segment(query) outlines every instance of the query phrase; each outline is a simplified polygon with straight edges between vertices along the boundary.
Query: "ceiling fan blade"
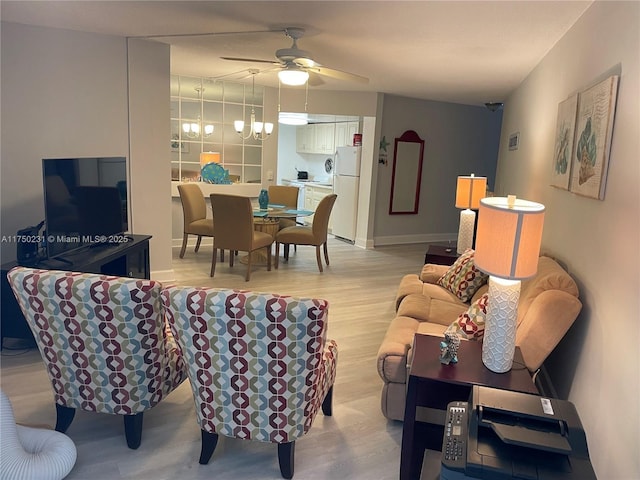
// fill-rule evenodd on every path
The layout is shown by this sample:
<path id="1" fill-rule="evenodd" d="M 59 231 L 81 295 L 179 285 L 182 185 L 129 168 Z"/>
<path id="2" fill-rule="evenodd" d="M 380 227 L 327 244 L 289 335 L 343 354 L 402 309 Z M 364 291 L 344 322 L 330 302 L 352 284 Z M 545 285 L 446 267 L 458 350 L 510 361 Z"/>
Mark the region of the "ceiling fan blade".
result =
<path id="1" fill-rule="evenodd" d="M 272 60 L 256 59 L 247 58 L 231 57 L 220 57 L 221 59 L 233 61 L 251 62 L 254 63 L 267 63 L 275 65 L 280 65 L 280 63 L 276 61 Z"/>
<path id="2" fill-rule="evenodd" d="M 271 33 L 281 33 L 285 32 L 285 29 L 274 29 L 272 30 L 261 30 L 247 31 L 225 32 L 213 32 L 191 33 L 164 34 L 162 35 L 145 35 L 131 36 L 131 38 L 160 38 L 183 37 L 213 36 L 220 36 L 237 35 L 248 34 Z"/>
<path id="3" fill-rule="evenodd" d="M 321 66 L 316 66 L 308 69 L 310 71 L 312 71 L 322 75 L 341 80 L 352 81 L 367 84 L 365 83 L 369 83 L 369 79 L 365 77 L 358 75 L 342 71 Z"/>
<path id="4" fill-rule="evenodd" d="M 308 71 L 309 75 L 308 84 L 311 86 L 320 86 L 325 84 L 325 83 L 321 76 L 316 73 L 312 71 Z"/>

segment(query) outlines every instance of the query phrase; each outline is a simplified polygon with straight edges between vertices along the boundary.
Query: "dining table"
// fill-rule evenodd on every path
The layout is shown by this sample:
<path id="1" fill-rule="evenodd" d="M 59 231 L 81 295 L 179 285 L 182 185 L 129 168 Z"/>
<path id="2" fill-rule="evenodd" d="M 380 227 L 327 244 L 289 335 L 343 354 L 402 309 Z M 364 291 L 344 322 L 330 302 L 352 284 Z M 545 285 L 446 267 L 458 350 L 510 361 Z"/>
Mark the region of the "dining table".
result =
<path id="1" fill-rule="evenodd" d="M 254 222 L 254 230 L 261 231 L 269 234 L 275 238 L 279 228 L 280 219 L 285 218 L 295 218 L 313 215 L 314 211 L 291 208 L 284 205 L 274 204 L 268 204 L 267 209 L 254 208 L 253 212 Z M 251 261 L 252 265 L 267 265 L 267 248 L 272 248 L 270 246 L 255 251 L 251 253 Z M 241 263 L 246 264 L 248 261 L 248 254 L 239 259 Z"/>

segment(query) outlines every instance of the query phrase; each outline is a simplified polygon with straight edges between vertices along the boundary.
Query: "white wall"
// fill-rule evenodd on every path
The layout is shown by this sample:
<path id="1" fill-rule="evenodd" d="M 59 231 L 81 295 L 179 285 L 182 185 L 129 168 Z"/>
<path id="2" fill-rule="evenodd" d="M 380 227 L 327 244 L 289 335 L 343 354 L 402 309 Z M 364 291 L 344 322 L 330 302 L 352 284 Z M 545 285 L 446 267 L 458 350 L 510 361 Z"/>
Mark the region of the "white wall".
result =
<path id="1" fill-rule="evenodd" d="M 640 386 L 640 337 L 638 323 L 640 316 L 640 254 L 640 196 L 638 186 L 640 179 L 639 114 L 640 2 L 595 2 L 558 43 L 506 102 L 497 174 L 498 194 L 511 193 L 546 205 L 543 249 L 561 260 L 578 282 L 584 307 L 574 326 L 546 363 L 556 390 L 575 404 L 586 430 L 592 459 L 598 478 L 610 480 L 636 479 L 640 477 L 640 402 L 638 398 Z M 555 127 L 558 103 L 612 72 L 621 73 L 606 193 L 603 201 L 582 197 L 549 186 L 554 146 Z M 510 152 L 506 144 L 509 134 L 521 131 L 520 149 Z"/>
<path id="2" fill-rule="evenodd" d="M 133 233 L 153 235 L 150 255 L 152 275 L 160 271 L 165 278 L 171 268 L 170 233 L 170 215 L 157 215 L 163 204 L 169 213 L 169 143 L 164 139 L 169 138 L 169 54 L 166 44 L 137 40 L 129 53 L 125 38 L 14 24 L 3 22 L 1 28 L 1 106 L 2 128 L 0 179 L 1 219 L 0 228 L 2 235 L 14 235 L 19 228 L 37 224 L 44 217 L 41 158 L 60 157 L 125 156 L 129 159 Z M 2 243 L 2 263 L 15 259 L 15 244 Z"/>

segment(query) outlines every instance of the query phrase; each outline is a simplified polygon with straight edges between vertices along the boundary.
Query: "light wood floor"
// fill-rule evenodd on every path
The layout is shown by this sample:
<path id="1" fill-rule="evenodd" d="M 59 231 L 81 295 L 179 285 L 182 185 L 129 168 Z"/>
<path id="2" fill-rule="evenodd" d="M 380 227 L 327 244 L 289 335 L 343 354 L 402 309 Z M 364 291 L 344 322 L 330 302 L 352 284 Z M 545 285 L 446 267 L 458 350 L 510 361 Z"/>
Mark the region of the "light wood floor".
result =
<path id="1" fill-rule="evenodd" d="M 382 383 L 376 371 L 376 353 L 394 313 L 393 303 L 396 290 L 402 276 L 408 273 L 418 273 L 423 263 L 426 244 L 386 247 L 364 250 L 332 238 L 329 242 L 330 265 L 322 274 L 317 270 L 314 247 L 298 247 L 297 253 L 291 252 L 289 263 L 280 262 L 279 270 L 266 271 L 266 266 L 255 266 L 248 284 L 244 279 L 246 266 L 237 262 L 231 270 L 226 262 L 218 265 L 215 278 L 209 278 L 211 248 L 203 246 L 197 255 L 190 246 L 183 259 L 179 259 L 175 248 L 173 265 L 178 284 L 235 288 L 327 299 L 330 303 L 329 337 L 337 340 L 339 352 L 332 417 L 325 417 L 319 412 L 309 433 L 296 442 L 295 479 L 377 480 L 398 478 L 402 429 L 402 422 L 387 421 L 380 412 L 380 391 Z M 121 417 L 78 412 L 67 434 L 77 445 L 78 460 L 68 479 L 93 480 L 140 479 L 221 479 L 280 479 L 276 445 L 222 438 L 208 466 L 199 465 L 200 431 L 195 419 L 194 405 L 189 385 L 185 382 L 163 402 L 145 414 L 142 444 L 135 452 L 126 447 Z M 50 385 L 37 350 L 7 350 L 2 350 L 1 387 L 12 401 L 18 423 L 55 425 L 55 412 Z M 434 452 L 428 452 L 422 479 L 438 479 L 439 456 Z"/>

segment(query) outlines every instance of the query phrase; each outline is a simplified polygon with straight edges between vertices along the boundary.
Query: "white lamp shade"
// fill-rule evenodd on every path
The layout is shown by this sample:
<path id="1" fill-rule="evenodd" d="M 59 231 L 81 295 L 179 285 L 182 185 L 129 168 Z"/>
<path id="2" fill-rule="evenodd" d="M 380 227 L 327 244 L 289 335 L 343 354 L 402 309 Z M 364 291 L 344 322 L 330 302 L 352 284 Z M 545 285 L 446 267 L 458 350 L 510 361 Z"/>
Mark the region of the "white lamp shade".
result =
<path id="1" fill-rule="evenodd" d="M 200 163 L 201 167 L 209 163 L 220 163 L 220 153 L 218 152 L 202 152 L 200 155 Z"/>
<path id="2" fill-rule="evenodd" d="M 545 207 L 541 204 L 511 197 L 489 197 L 481 200 L 480 204 L 476 240 L 474 262 L 479 269 L 491 275 L 507 279 L 524 279 L 532 277 L 536 274 L 543 228 Z"/>
<path id="3" fill-rule="evenodd" d="M 306 71 L 295 68 L 288 68 L 280 71 L 278 74 L 279 79 L 283 84 L 291 86 L 298 86 L 303 85 L 307 82 L 309 75 Z"/>
<path id="4" fill-rule="evenodd" d="M 278 121 L 282 124 L 291 125 L 304 125 L 308 124 L 308 116 L 306 113 L 284 112 L 280 112 Z"/>
<path id="5" fill-rule="evenodd" d="M 238 121 L 234 121 L 234 128 L 236 132 L 241 133 L 243 133 L 242 132 L 244 128 L 244 121 L 240 120 L 236 120 Z"/>
<path id="6" fill-rule="evenodd" d="M 214 125 L 208 124 L 204 126 L 204 131 L 205 135 L 211 135 L 214 131 Z"/>
<path id="7" fill-rule="evenodd" d="M 265 132 L 268 136 L 269 135 L 273 132 L 274 124 L 269 122 L 267 122 L 264 124 Z"/>
<path id="8" fill-rule="evenodd" d="M 486 194 L 487 181 L 487 177 L 477 177 L 473 175 L 467 176 L 459 176 L 457 180 L 456 199 L 455 208 L 470 209 L 478 210 L 480 201 Z"/>

